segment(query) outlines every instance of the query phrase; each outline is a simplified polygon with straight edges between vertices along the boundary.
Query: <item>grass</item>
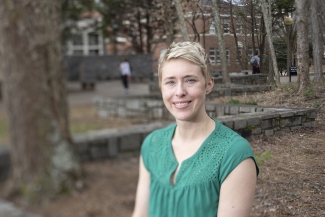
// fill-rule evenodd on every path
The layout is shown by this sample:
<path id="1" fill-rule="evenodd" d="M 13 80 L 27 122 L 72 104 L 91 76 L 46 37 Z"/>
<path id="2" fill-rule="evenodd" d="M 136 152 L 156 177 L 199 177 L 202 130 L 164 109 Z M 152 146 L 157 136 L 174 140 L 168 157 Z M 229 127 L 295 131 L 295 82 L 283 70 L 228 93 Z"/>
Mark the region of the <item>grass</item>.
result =
<path id="1" fill-rule="evenodd" d="M 248 100 L 250 101 L 241 101 L 237 99 L 233 98 L 232 98 L 226 103 L 229 104 L 238 104 L 253 105 L 257 105 L 257 102 L 251 99 Z"/>
<path id="2" fill-rule="evenodd" d="M 270 151 L 265 151 L 267 152 L 259 153 L 261 152 L 255 153 L 256 164 L 257 162 L 258 166 L 261 166 L 262 165 L 268 160 L 272 157 L 272 155 Z"/>
<path id="3" fill-rule="evenodd" d="M 103 129 L 99 126 L 94 124 L 86 123 L 71 123 L 70 126 L 70 132 L 73 134 L 83 133 L 91 131 Z"/>

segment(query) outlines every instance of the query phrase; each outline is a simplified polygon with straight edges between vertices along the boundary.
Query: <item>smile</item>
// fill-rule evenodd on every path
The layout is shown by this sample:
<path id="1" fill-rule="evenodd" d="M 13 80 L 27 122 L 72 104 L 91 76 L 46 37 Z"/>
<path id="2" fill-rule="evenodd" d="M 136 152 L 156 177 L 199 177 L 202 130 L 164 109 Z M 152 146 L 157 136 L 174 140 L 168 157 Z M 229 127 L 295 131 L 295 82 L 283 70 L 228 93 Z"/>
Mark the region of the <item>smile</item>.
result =
<path id="1" fill-rule="evenodd" d="M 190 104 L 191 101 L 187 102 L 184 102 L 174 103 L 175 107 L 179 108 L 183 108 Z"/>

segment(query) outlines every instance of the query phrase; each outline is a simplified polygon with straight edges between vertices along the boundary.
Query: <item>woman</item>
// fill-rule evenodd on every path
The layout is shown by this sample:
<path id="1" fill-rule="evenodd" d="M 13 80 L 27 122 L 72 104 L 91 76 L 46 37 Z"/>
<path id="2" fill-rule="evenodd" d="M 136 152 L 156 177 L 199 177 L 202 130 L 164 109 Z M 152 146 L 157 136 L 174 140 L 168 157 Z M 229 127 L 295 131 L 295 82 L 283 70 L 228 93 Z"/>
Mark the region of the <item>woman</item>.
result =
<path id="1" fill-rule="evenodd" d="M 144 141 L 141 149 L 140 168 L 135 207 L 133 217 L 214 217 L 233 216 L 238 217 L 249 216 L 253 202 L 258 171 L 250 145 L 246 140 L 233 131 L 207 115 L 205 108 L 205 98 L 212 90 L 214 83 L 209 67 L 209 60 L 200 44 L 188 42 L 173 43 L 160 58 L 158 67 L 159 83 L 164 103 L 168 110 L 175 118 L 177 124 L 152 132 Z"/>

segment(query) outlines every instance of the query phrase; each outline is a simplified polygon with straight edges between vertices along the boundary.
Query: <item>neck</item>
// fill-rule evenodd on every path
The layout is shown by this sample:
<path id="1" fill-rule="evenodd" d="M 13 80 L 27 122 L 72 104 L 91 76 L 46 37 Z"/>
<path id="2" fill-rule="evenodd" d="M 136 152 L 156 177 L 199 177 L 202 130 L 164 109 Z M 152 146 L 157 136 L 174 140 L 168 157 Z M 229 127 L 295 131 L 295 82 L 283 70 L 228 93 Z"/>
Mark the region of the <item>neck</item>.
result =
<path id="1" fill-rule="evenodd" d="M 215 126 L 215 121 L 212 119 L 207 115 L 203 118 L 200 118 L 200 120 L 196 121 L 189 122 L 185 121 L 179 121 L 177 122 L 177 126 L 175 134 L 175 136 L 183 141 L 193 141 L 199 139 L 203 137 L 206 137 L 214 130 Z"/>

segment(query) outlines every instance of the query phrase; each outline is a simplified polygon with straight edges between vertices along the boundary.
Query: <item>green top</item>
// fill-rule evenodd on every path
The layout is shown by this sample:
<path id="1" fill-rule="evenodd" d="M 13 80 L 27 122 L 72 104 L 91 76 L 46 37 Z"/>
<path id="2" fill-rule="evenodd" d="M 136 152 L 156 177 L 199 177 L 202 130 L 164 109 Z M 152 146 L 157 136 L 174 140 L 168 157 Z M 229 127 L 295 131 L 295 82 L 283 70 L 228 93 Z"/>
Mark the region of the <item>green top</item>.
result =
<path id="1" fill-rule="evenodd" d="M 245 159 L 252 157 L 255 161 L 253 153 L 249 143 L 245 139 L 229 128 L 216 121 L 216 125 L 215 129 L 207 138 L 200 147 L 197 152 L 188 159 L 184 160 L 176 176 L 176 182 L 174 186 L 170 182 L 172 174 L 176 170 L 178 163 L 173 153 L 171 142 L 177 124 L 161 129 L 157 130 L 148 135 L 142 145 L 141 152 L 146 169 L 149 171 L 151 181 L 150 188 L 149 211 L 149 217 L 217 217 L 220 189 L 221 185 L 229 173 L 241 162 Z M 257 174 L 259 172 L 256 164 Z"/>

